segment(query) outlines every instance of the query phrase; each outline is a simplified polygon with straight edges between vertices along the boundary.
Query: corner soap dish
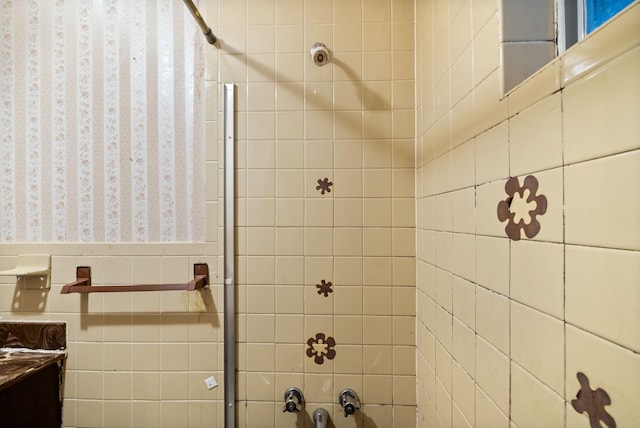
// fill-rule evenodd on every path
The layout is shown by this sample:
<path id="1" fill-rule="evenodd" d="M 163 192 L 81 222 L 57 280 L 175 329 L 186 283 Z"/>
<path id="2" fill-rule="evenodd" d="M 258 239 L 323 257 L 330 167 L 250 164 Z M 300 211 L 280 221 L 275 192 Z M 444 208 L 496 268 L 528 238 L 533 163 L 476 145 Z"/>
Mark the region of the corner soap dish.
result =
<path id="1" fill-rule="evenodd" d="M 18 277 L 18 281 L 23 288 L 36 289 L 50 288 L 51 258 L 49 254 L 26 254 L 18 256 L 18 262 L 16 268 L 0 271 L 0 276 L 14 276 Z"/>

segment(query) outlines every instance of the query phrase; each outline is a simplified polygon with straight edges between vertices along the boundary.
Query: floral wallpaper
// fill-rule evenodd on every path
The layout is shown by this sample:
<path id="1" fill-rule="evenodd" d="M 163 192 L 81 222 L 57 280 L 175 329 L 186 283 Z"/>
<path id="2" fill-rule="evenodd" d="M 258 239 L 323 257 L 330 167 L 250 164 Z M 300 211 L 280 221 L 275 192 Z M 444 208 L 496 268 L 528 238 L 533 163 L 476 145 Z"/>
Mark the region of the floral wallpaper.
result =
<path id="1" fill-rule="evenodd" d="M 181 0 L 106 0 L 99 2 L 80 0 L 0 0 L 0 242 L 90 242 L 198 241 L 204 239 L 204 41 Z"/>

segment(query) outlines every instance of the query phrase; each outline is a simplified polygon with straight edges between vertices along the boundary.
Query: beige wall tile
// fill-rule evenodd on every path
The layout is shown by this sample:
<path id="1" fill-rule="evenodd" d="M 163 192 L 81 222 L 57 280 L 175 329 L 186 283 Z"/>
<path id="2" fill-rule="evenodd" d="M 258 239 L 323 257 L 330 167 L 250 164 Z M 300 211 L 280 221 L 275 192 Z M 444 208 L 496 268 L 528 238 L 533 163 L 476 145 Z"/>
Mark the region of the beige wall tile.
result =
<path id="1" fill-rule="evenodd" d="M 507 195 L 504 189 L 505 182 L 501 180 L 478 186 L 476 189 L 476 233 L 482 235 L 501 236 L 507 236 L 504 230 L 505 224 L 500 222 L 497 216 L 497 207 L 499 202 L 507 198 Z"/>
<path id="2" fill-rule="evenodd" d="M 476 257 L 475 278 L 478 284 L 503 295 L 509 295 L 510 291 L 509 275 L 510 243 L 509 239 L 476 236 L 475 243 L 476 247 L 475 251 Z"/>
<path id="3" fill-rule="evenodd" d="M 613 405 L 605 408 L 615 419 L 616 425 L 623 426 L 634 423 L 640 419 L 640 409 L 635 404 L 640 393 L 637 387 L 640 376 L 640 362 L 637 354 L 572 326 L 568 325 L 566 331 L 566 400 L 574 400 L 581 387 L 575 375 L 580 372 L 586 375 L 593 390 L 600 388 L 604 389 L 611 399 Z M 571 421 L 578 421 L 582 424 L 586 423 L 585 415 L 575 418 L 576 412 L 569 406 L 566 414 L 571 416 Z M 567 426 L 578 426 L 573 422 Z"/>
<path id="4" fill-rule="evenodd" d="M 566 243 L 640 250 L 640 224 L 637 220 L 640 216 L 640 198 L 637 193 L 630 193 L 619 183 L 635 183 L 640 181 L 640 169 L 636 167 L 640 161 L 640 150 L 565 167 L 565 207 Z M 618 209 L 619 201 L 624 201 L 624 209 Z"/>
<path id="5" fill-rule="evenodd" d="M 498 124 L 507 118 L 508 114 L 508 104 L 507 99 L 500 99 L 499 94 L 499 71 L 496 69 L 480 82 L 476 81 L 476 87 L 474 93 L 474 113 L 475 135 L 479 134 Z"/>
<path id="6" fill-rule="evenodd" d="M 513 362 L 511 365 L 511 416 L 512 422 L 518 426 L 527 426 L 533 423 L 542 426 L 564 426 L 564 401 L 562 397 L 550 389 L 529 373 Z M 545 409 L 544 413 L 536 410 L 536 409 Z"/>
<path id="7" fill-rule="evenodd" d="M 477 336 L 476 345 L 476 367 L 475 378 L 478 385 L 506 415 L 509 411 L 509 381 L 510 377 L 509 362 L 509 358 L 489 343 L 485 341 L 481 338 Z"/>
<path id="8" fill-rule="evenodd" d="M 275 340 L 279 343 L 298 343 L 306 341 L 303 334 L 303 316 L 299 314 L 278 314 L 276 317 L 276 333 L 275 331 L 276 338 Z"/>
<path id="9" fill-rule="evenodd" d="M 443 308 L 439 306 L 436 306 L 436 310 L 435 317 L 436 315 L 435 329 L 440 343 L 447 354 L 452 353 L 453 343 L 453 323 L 451 314 Z M 447 355 L 449 360 L 451 359 L 451 355 Z M 447 388 L 450 392 L 449 384 L 447 384 Z"/>
<path id="10" fill-rule="evenodd" d="M 363 341 L 363 322 L 362 317 L 358 314 L 353 315 L 337 315 L 334 317 L 335 329 L 334 337 L 337 343 L 344 344 L 362 345 Z M 362 360 L 361 358 L 358 362 L 359 365 Z M 358 372 L 359 374 L 361 367 Z"/>
<path id="11" fill-rule="evenodd" d="M 437 266 L 445 270 L 449 271 L 453 270 L 453 234 L 448 232 L 439 232 L 435 234 L 436 238 L 436 262 Z"/>
<path id="12" fill-rule="evenodd" d="M 390 228 L 367 228 L 363 230 L 363 252 L 364 256 L 374 256 L 383 257 L 392 255 L 391 248 L 392 236 L 392 232 Z"/>
<path id="13" fill-rule="evenodd" d="M 76 421 L 79 426 L 94 427 L 102 426 L 104 423 L 103 417 L 104 413 L 104 401 L 82 400 L 76 400 Z"/>
<path id="14" fill-rule="evenodd" d="M 372 345 L 390 345 L 392 342 L 392 318 L 389 316 L 363 316 L 363 342 Z"/>
<path id="15" fill-rule="evenodd" d="M 640 126 L 636 118 L 640 116 L 640 106 L 637 101 L 637 95 L 640 89 L 636 71 L 640 65 L 640 49 L 636 48 L 614 60 L 595 72 L 568 86 L 563 93 L 563 109 L 564 113 L 563 124 L 565 163 L 573 163 L 638 148 L 640 140 Z M 589 102 L 597 98 L 597 103 Z M 607 145 L 601 142 L 607 140 Z"/>
<path id="16" fill-rule="evenodd" d="M 473 41 L 474 45 L 474 80 L 477 84 L 483 80 L 493 71 L 499 66 L 499 56 L 498 47 L 499 33 L 498 35 L 499 28 L 497 15 L 491 15 L 488 20 L 477 33 Z"/>
<path id="17" fill-rule="evenodd" d="M 155 427 L 159 426 L 161 417 L 160 412 L 160 401 L 134 401 L 132 407 L 132 423 L 134 426 L 147 427 Z"/>
<path id="18" fill-rule="evenodd" d="M 364 315 L 392 315 L 392 291 L 391 287 L 365 287 L 363 290 L 363 311 Z"/>
<path id="19" fill-rule="evenodd" d="M 451 231 L 453 224 L 453 193 L 445 193 L 440 195 L 435 196 L 435 200 L 433 206 L 435 210 L 435 220 L 434 229 L 441 231 Z"/>
<path id="20" fill-rule="evenodd" d="M 564 245 L 529 241 L 512 241 L 511 246 L 510 293 L 513 299 L 551 315 L 559 319 L 563 319 L 564 303 Z"/>
<path id="21" fill-rule="evenodd" d="M 509 350 L 509 301 L 506 297 L 480 287 L 476 287 L 476 330 L 479 336 L 483 338 L 496 347 L 503 353 L 508 354 Z"/>
<path id="22" fill-rule="evenodd" d="M 511 306 L 511 358 L 521 366 L 526 369 L 552 389 L 560 394 L 563 388 L 561 380 L 564 376 L 564 325 L 562 321 L 538 311 L 512 301 Z"/>
<path id="23" fill-rule="evenodd" d="M 509 136 L 510 174 L 519 175 L 557 167 L 562 165 L 562 119 L 561 94 L 558 92 L 521 112 L 509 120 Z"/>
<path id="24" fill-rule="evenodd" d="M 640 321 L 638 317 L 637 304 L 640 300 L 637 284 L 640 277 L 640 261 L 638 252 L 612 250 L 572 246 L 567 246 L 566 255 L 566 320 L 571 324 L 585 329 L 630 349 L 640 352 Z"/>
<path id="25" fill-rule="evenodd" d="M 475 280 L 476 259 L 475 248 L 475 236 L 466 234 L 453 234 L 453 251 L 455 255 L 453 263 L 453 273 L 461 277 L 470 280 Z"/>
<path id="26" fill-rule="evenodd" d="M 104 403 L 105 414 L 104 412 L 104 422 L 105 426 L 125 426 L 131 423 L 132 403 L 128 402 L 112 402 L 108 401 Z"/>
<path id="27" fill-rule="evenodd" d="M 541 227 L 539 233 L 531 239 L 543 241 L 562 242 L 565 231 L 564 222 L 564 208 L 562 204 L 565 193 L 562 185 L 563 181 L 563 168 L 556 168 L 535 174 L 539 184 L 537 195 L 544 195 L 547 200 L 547 209 L 545 214 L 535 217 L 539 222 Z M 520 178 L 521 184 L 525 178 Z"/>
<path id="28" fill-rule="evenodd" d="M 459 189 L 471 186 L 473 186 L 475 179 L 475 144 L 473 140 L 471 140 L 457 147 L 451 152 L 453 168 L 452 173 L 452 189 Z"/>
<path id="29" fill-rule="evenodd" d="M 471 282 L 465 280 L 454 275 L 453 280 L 453 315 L 471 329 L 475 329 L 475 285 Z"/>
<path id="30" fill-rule="evenodd" d="M 475 337 L 475 332 L 466 326 L 455 317 L 453 319 L 452 355 L 455 360 L 464 370 L 468 374 L 475 377 L 475 358 L 476 354 Z M 464 399 L 472 399 L 473 395 L 472 393 L 471 397 L 467 397 Z"/>
<path id="31" fill-rule="evenodd" d="M 453 193 L 452 209 L 453 211 L 453 220 L 452 229 L 454 232 L 465 233 L 475 233 L 475 189 L 471 187 Z"/>
<path id="32" fill-rule="evenodd" d="M 275 277 L 278 284 L 286 285 L 299 284 L 303 282 L 303 268 L 304 266 L 302 257 L 277 257 L 275 269 L 276 269 Z"/>
<path id="33" fill-rule="evenodd" d="M 482 184 L 493 180 L 505 178 L 509 176 L 509 149 L 508 122 L 503 122 L 498 125 L 477 136 L 475 140 L 475 149 L 476 163 L 475 167 L 476 177 L 476 184 Z"/>
<path id="34" fill-rule="evenodd" d="M 438 378 L 436 380 L 435 403 L 436 420 L 438 421 L 438 425 L 443 426 L 451 426 L 451 419 L 452 415 L 451 408 L 452 404 L 450 395 L 444 387 Z"/>

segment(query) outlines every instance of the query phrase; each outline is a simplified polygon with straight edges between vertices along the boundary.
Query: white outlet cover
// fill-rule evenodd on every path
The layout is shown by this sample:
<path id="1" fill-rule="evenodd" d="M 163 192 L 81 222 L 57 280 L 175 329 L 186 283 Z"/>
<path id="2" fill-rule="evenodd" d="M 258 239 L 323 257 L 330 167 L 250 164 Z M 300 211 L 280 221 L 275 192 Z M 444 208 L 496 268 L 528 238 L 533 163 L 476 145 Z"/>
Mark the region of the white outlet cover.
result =
<path id="1" fill-rule="evenodd" d="M 204 380 L 205 383 L 208 389 L 210 390 L 216 387 L 218 384 L 214 377 L 212 376 Z"/>

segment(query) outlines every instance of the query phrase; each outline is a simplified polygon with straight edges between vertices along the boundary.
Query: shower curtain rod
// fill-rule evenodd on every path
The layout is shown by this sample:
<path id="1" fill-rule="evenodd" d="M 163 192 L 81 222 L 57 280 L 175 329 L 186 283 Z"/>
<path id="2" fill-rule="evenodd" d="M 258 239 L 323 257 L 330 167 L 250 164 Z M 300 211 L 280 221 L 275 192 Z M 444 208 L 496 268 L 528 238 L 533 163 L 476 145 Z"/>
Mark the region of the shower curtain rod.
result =
<path id="1" fill-rule="evenodd" d="M 198 9 L 195 5 L 192 0 L 183 0 L 185 4 L 188 8 L 192 14 L 196 21 L 200 27 L 207 40 L 211 45 L 215 45 L 217 38 L 213 33 L 211 29 L 206 23 L 202 17 Z"/>

